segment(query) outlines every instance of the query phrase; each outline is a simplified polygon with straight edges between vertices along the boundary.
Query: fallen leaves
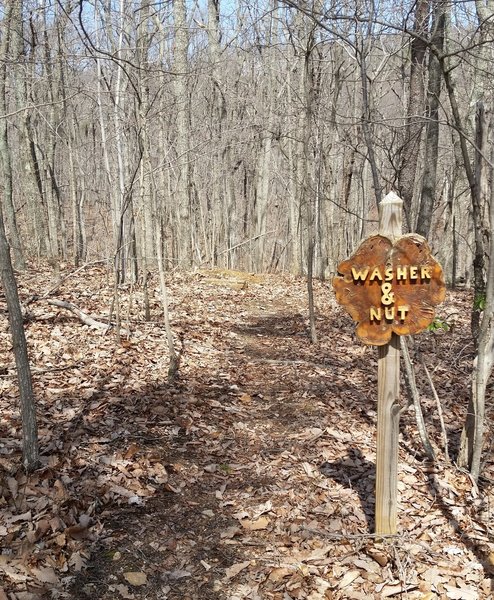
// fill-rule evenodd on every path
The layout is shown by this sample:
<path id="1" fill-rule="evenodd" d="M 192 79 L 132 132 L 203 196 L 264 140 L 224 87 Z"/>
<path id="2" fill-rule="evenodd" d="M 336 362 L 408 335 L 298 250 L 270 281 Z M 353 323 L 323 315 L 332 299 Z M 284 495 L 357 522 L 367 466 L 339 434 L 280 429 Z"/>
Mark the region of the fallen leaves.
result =
<path id="1" fill-rule="evenodd" d="M 132 600 L 136 597 L 129 590 L 128 586 L 126 586 L 122 584 L 117 584 L 119 585 L 114 586 L 114 591 L 118 592 L 121 597 L 125 600 Z"/>
<path id="2" fill-rule="evenodd" d="M 260 517 L 257 519 L 252 520 L 246 519 L 241 519 L 240 523 L 243 528 L 248 531 L 255 531 L 267 529 L 270 522 L 269 517 Z"/>
<path id="3" fill-rule="evenodd" d="M 446 584 L 445 586 L 446 594 L 447 598 L 454 600 L 479 600 L 479 595 L 477 590 L 473 588 L 464 586 L 460 587 L 454 587 Z"/>
<path id="4" fill-rule="evenodd" d="M 46 313 L 37 321 L 35 304 L 28 329 L 39 407 L 43 467 L 29 477 L 20 470 L 20 426 L 14 377 L 0 377 L 0 582 L 8 600 L 36 600 L 46 591 L 76 600 L 90 597 L 104 600 L 148 598 L 152 600 L 221 597 L 255 600 L 365 600 L 404 596 L 411 600 L 490 597 L 493 548 L 489 535 L 492 485 L 475 489 L 467 475 L 441 462 L 433 469 L 423 463 L 413 415 L 403 413 L 400 451 L 399 508 L 400 537 L 379 543 L 371 537 L 374 485 L 376 363 L 373 351 L 354 342 L 350 320 L 333 308 L 327 286 L 316 282 L 321 343 L 308 342 L 303 281 L 266 276 L 262 287 L 251 281 L 244 290 L 204 285 L 201 278 L 176 273 L 169 284 L 174 331 L 185 337 L 180 382 L 171 387 L 165 383 L 168 360 L 164 348 L 159 304 L 150 293 L 154 322 L 145 323 L 142 289 L 121 289 L 122 315 L 128 314 L 132 338 L 118 346 L 113 336 L 86 329 L 68 314 Z M 442 390 L 449 427 L 458 429 L 463 409 L 457 401 L 466 395 L 464 335 L 458 322 L 458 337 L 422 338 L 432 349 L 424 354 L 436 362 L 437 387 Z M 60 289 L 60 295 L 90 314 L 104 314 L 111 304 L 112 288 L 105 285 L 105 273 L 96 270 Z M 11 365 L 10 340 L 0 334 L 0 360 Z M 40 287 L 42 272 L 20 286 L 26 296 Z M 435 438 L 433 407 L 423 394 L 429 430 Z M 486 474 L 493 479 L 494 467 L 487 461 Z M 464 373 L 453 377 L 449 364 Z"/>
<path id="5" fill-rule="evenodd" d="M 131 585 L 135 587 L 139 587 L 147 584 L 147 577 L 146 573 L 142 572 L 124 572 L 123 575 L 127 582 Z"/>
<path id="6" fill-rule="evenodd" d="M 75 540 L 83 540 L 89 537 L 90 533 L 89 531 L 89 527 L 91 523 L 91 518 L 88 514 L 83 514 L 79 516 L 78 523 L 65 529 L 64 535 L 69 536 Z"/>
<path id="7" fill-rule="evenodd" d="M 345 573 L 343 577 L 338 581 L 337 586 L 340 589 L 344 589 L 357 579 L 360 575 L 361 574 L 359 570 L 350 570 Z"/>
<path id="8" fill-rule="evenodd" d="M 54 585 L 59 584 L 60 580 L 56 574 L 53 568 L 48 567 L 38 568 L 40 569 L 34 568 L 32 569 L 31 574 L 39 581 L 43 583 L 49 583 Z"/>
<path id="9" fill-rule="evenodd" d="M 243 561 L 245 562 L 235 564 L 225 570 L 225 580 L 229 580 L 233 578 L 249 566 L 250 566 L 251 562 L 250 560 L 246 561 Z"/>

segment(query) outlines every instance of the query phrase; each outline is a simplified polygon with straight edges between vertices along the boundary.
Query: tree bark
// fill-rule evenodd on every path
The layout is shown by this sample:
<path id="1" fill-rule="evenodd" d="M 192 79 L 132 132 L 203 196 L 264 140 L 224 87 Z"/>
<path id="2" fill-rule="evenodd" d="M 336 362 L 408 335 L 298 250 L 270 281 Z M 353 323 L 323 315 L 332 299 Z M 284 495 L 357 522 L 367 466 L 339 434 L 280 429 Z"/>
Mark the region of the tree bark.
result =
<path id="1" fill-rule="evenodd" d="M 489 131 L 491 127 L 490 118 L 490 111 L 486 114 L 483 101 L 478 101 L 476 109 L 475 180 L 475 192 L 472 196 L 472 214 L 473 218 L 475 246 L 473 266 L 474 270 L 474 301 L 471 316 L 471 324 L 472 334 L 475 340 L 479 339 L 481 315 L 485 301 L 487 281 L 486 274 L 486 266 L 488 259 L 489 231 L 484 219 L 484 208 L 489 205 L 489 188 L 492 170 L 484 160 L 489 151 Z"/>
<path id="2" fill-rule="evenodd" d="M 167 377 L 169 383 L 173 383 L 177 378 L 179 374 L 180 360 L 180 355 L 176 352 L 170 320 L 168 294 L 165 277 L 164 248 L 162 233 L 163 229 L 161 219 L 157 219 L 156 226 L 157 258 L 161 299 L 166 337 L 169 356 L 169 365 Z"/>
<path id="3" fill-rule="evenodd" d="M 317 343 L 317 337 L 313 284 L 315 242 L 316 244 L 315 210 L 314 193 L 310 184 L 312 177 L 312 153 L 314 108 L 317 91 L 314 75 L 314 59 L 313 55 L 315 42 L 313 29 L 311 29 L 306 38 L 304 69 L 303 77 L 304 85 L 304 112 L 305 116 L 303 146 L 303 177 L 301 183 L 302 195 L 300 205 L 305 207 L 307 231 L 307 282 L 309 313 L 310 339 L 312 343 Z"/>
<path id="4" fill-rule="evenodd" d="M 406 224 L 408 229 L 411 230 L 412 222 L 411 217 L 417 167 L 420 154 L 421 138 L 424 122 L 423 118 L 425 93 L 424 86 L 426 67 L 427 44 L 425 38 L 428 28 L 429 6 L 429 0 L 418 0 L 415 7 L 415 16 L 413 30 L 416 35 L 412 37 L 411 43 L 409 96 L 405 129 L 405 134 L 398 180 L 398 187 L 399 195 L 403 199 Z"/>
<path id="5" fill-rule="evenodd" d="M 10 256 L 10 250 L 5 232 L 2 213 L 0 209 L 0 260 L 1 280 L 7 303 L 10 329 L 12 337 L 18 379 L 23 436 L 23 465 L 28 472 L 37 468 L 39 464 L 39 452 L 36 410 L 32 380 L 22 314 L 16 282 Z"/>
<path id="6" fill-rule="evenodd" d="M 138 69 L 139 100 L 136 104 L 138 127 L 138 142 L 141 148 L 142 158 L 140 172 L 141 236 L 141 259 L 144 281 L 146 281 L 148 271 L 156 264 L 155 230 L 154 223 L 156 209 L 155 204 L 155 185 L 151 160 L 149 124 L 150 100 L 150 79 L 149 75 L 150 63 L 149 57 L 152 34 L 150 15 L 150 6 L 148 0 L 141 0 L 140 11 L 140 19 L 137 29 L 137 48 L 136 57 Z"/>
<path id="7" fill-rule="evenodd" d="M 278 40 L 277 30 L 278 26 L 278 0 L 272 0 L 271 11 L 271 17 L 269 25 L 268 48 L 265 52 L 268 72 L 267 79 L 267 87 L 264 94 L 260 95 L 264 100 L 267 112 L 263 120 L 263 126 L 260 132 L 260 147 L 257 162 L 256 203 L 254 219 L 255 225 L 253 236 L 255 240 L 253 263 L 254 270 L 261 271 L 266 270 L 267 264 L 267 238 L 266 233 L 268 212 L 270 204 L 271 190 L 271 179 L 274 168 L 275 156 L 273 150 L 273 140 L 275 125 L 275 112 L 277 95 L 275 70 L 272 48 L 277 46 Z"/>
<path id="8" fill-rule="evenodd" d="M 12 0 L 7 6 L 7 11 L 4 18 L 2 40 L 0 47 L 0 115 L 7 115 L 8 111 L 7 102 L 7 72 L 14 67 L 19 56 L 22 42 L 22 0 Z M 13 197 L 13 176 L 11 150 L 8 137 L 8 119 L 4 116 L 0 121 L 0 158 L 2 166 L 3 182 L 3 209 L 10 239 L 12 244 L 13 262 L 16 269 L 25 269 L 25 262 L 18 230 Z"/>
<path id="9" fill-rule="evenodd" d="M 477 171 L 478 177 L 486 178 L 484 184 L 477 184 L 485 191 L 486 182 L 490 182 L 489 215 L 489 238 L 488 267 L 484 300 L 482 304 L 478 303 L 474 310 L 478 311 L 479 321 L 477 339 L 477 353 L 474 361 L 471 394 L 468 406 L 465 424 L 462 434 L 458 462 L 460 466 L 468 467 L 474 480 L 477 481 L 481 470 L 481 459 L 483 447 L 485 427 L 485 406 L 487 385 L 491 376 L 494 363 L 494 216 L 494 170 L 492 166 L 494 158 L 494 149 L 490 151 L 490 165 L 485 164 L 485 158 L 477 157 L 483 164 L 481 171 Z M 479 101 L 477 124 L 479 129 L 477 137 L 477 149 L 487 150 L 487 132 L 482 105 Z"/>
<path id="10" fill-rule="evenodd" d="M 443 50 L 445 19 L 444 7 L 442 0 L 438 0 L 435 5 L 435 9 L 431 43 L 435 46 L 436 52 L 431 52 L 429 56 L 428 75 L 429 75 L 427 109 L 426 143 L 425 148 L 424 171 L 421 196 L 416 228 L 417 233 L 428 238 L 431 226 L 434 203 L 436 197 L 437 173 L 439 146 L 439 119 L 440 97 L 442 82 L 441 69 L 438 54 L 442 54 Z"/>
<path id="11" fill-rule="evenodd" d="M 377 163 L 372 132 L 371 90 L 369 88 L 369 81 L 367 73 L 367 59 L 369 51 L 370 38 L 368 34 L 367 39 L 360 41 L 359 58 L 358 56 L 360 71 L 360 79 L 362 98 L 363 112 L 361 121 L 363 134 L 367 148 L 367 159 L 371 170 L 376 206 L 380 205 L 382 198 L 382 188 Z"/>
<path id="12" fill-rule="evenodd" d="M 471 318 L 471 326 L 474 339 L 478 337 L 479 330 L 480 312 L 478 302 L 485 297 L 486 282 L 485 277 L 485 257 L 484 228 L 482 214 L 482 201 L 478 181 L 478 177 L 472 165 L 469 154 L 467 142 L 468 136 L 460 113 L 455 86 L 450 69 L 442 57 L 440 63 L 449 99 L 454 123 L 459 136 L 459 145 L 470 192 L 471 200 L 475 242 L 473 266 L 474 276 L 474 294 L 477 303 L 473 306 Z"/>
<path id="13" fill-rule="evenodd" d="M 188 35 L 186 5 L 185 0 L 174 0 L 173 5 L 174 33 L 174 51 L 173 56 L 174 78 L 174 88 L 177 111 L 176 116 L 176 142 L 177 178 L 176 199 L 178 222 L 178 229 L 177 233 L 179 248 L 178 263 L 184 267 L 190 266 L 193 262 L 192 232 L 193 224 L 190 188 L 191 178 L 189 151 L 189 98 L 187 82 L 189 36 Z"/>

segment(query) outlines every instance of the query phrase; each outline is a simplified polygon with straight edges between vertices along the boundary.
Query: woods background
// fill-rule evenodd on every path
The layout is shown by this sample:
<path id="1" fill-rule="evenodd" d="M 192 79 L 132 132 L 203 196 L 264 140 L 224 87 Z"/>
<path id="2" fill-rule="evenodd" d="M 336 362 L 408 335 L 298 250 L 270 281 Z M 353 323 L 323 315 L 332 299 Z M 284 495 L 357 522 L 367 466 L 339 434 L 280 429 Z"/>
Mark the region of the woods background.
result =
<path id="1" fill-rule="evenodd" d="M 488 237 L 487 201 L 491 193 L 490 109 L 492 100 L 493 2 L 448 2 L 437 0 L 398 3 L 301 1 L 195 2 L 21 0 L 2 2 L 0 94 L 3 209 L 16 268 L 21 268 L 26 257 L 47 257 L 56 270 L 60 261 L 116 260 L 120 281 L 133 280 L 154 266 L 161 253 L 167 269 L 212 265 L 256 271 L 306 272 L 308 258 L 314 256 L 314 275 L 328 277 L 340 259 L 352 252 L 362 237 L 376 230 L 377 205 L 384 193 L 393 189 L 405 200 L 408 228 L 428 236 L 450 283 L 462 277 L 469 281 L 473 257 L 483 258 Z"/>
<path id="2" fill-rule="evenodd" d="M 397 2 L 300 0 L 0 0 L 0 314 L 1 319 L 0 354 L 2 536 L 7 550 L 1 566 L 18 598 L 39 599 L 28 587 L 31 581 L 99 598 L 132 597 L 123 582 L 137 573 L 148 597 L 191 598 L 216 598 L 239 575 L 238 598 L 281 597 L 282 588 L 294 598 L 379 598 L 416 590 L 421 598 L 435 590 L 452 598 L 491 597 L 493 588 L 492 481 L 491 391 L 494 360 L 493 130 L 494 0 Z M 405 385 L 413 415 L 403 406 L 400 489 L 404 507 L 402 525 L 410 543 L 393 540 L 385 554 L 361 554 L 372 537 L 375 412 L 374 349 L 356 345 L 351 321 L 335 306 L 329 282 L 342 259 L 351 255 L 364 237 L 376 233 L 381 200 L 392 190 L 404 200 L 404 229 L 426 236 L 451 288 L 461 283 L 467 291 L 448 291 L 445 309 L 417 341 L 401 337 Z M 102 575 L 86 589 L 64 574 L 85 571 Z M 241 280 L 227 287 L 214 267 Z M 121 564 L 113 557 L 125 525 Z M 253 530 L 265 541 L 252 544 Z M 115 537 L 100 534 L 118 527 Z"/>

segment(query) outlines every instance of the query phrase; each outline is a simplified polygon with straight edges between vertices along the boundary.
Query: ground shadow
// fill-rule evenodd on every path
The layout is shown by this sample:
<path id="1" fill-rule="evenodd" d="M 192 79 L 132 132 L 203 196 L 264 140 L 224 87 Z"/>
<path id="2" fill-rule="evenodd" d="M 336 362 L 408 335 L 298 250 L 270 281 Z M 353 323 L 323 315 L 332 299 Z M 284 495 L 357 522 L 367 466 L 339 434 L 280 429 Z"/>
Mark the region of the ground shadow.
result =
<path id="1" fill-rule="evenodd" d="M 487 538 L 487 543 L 483 546 L 474 535 L 459 522 L 452 509 L 455 505 L 451 505 L 444 500 L 444 488 L 440 483 L 434 469 L 430 469 L 427 475 L 427 481 L 431 494 L 435 500 L 435 505 L 438 506 L 445 518 L 450 524 L 465 546 L 470 549 L 482 566 L 486 575 L 491 578 L 491 591 L 494 591 L 494 567 L 490 558 L 490 548 L 486 545 L 494 543 L 494 536 L 490 527 L 486 525 L 483 529 Z M 474 510 L 480 513 L 483 509 L 490 514 L 489 501 L 487 497 L 480 497 L 477 505 Z"/>
<path id="2" fill-rule="evenodd" d="M 145 506 L 107 505 L 103 509 L 104 534 L 93 549 L 85 571 L 77 577 L 70 590 L 72 600 L 87 598 L 107 598 L 116 575 L 131 571 L 144 571 L 149 574 L 146 594 L 155 593 L 157 598 L 164 593 L 168 599 L 182 599 L 188 596 L 206 600 L 226 597 L 221 590 L 213 589 L 215 579 L 221 579 L 226 568 L 246 560 L 241 546 L 225 545 L 220 533 L 239 524 L 227 510 L 220 510 L 214 492 L 227 482 L 230 489 L 268 487 L 272 482 L 248 472 L 239 474 L 229 471 L 229 463 L 238 462 L 238 455 L 249 444 L 242 434 L 237 431 L 232 445 L 228 429 L 234 419 L 222 414 L 224 431 L 218 444 L 211 446 L 205 443 L 207 435 L 183 420 L 188 402 L 193 400 L 194 411 L 223 412 L 234 404 L 221 387 L 201 390 L 202 399 L 192 398 L 178 389 L 173 393 L 165 386 L 146 387 L 124 396 L 109 408 L 105 419 L 117 421 L 127 412 L 133 415 L 149 414 L 149 420 L 145 423 L 142 417 L 125 419 L 125 433 L 112 444 L 111 453 L 120 455 L 133 444 L 139 444 L 145 454 L 160 457 L 170 475 L 168 492 L 165 488 L 145 501 Z M 88 444 L 87 428 L 81 426 L 90 415 L 85 411 L 75 417 L 70 430 L 71 444 Z M 164 428 L 151 414 L 153 403 L 168 408 Z M 110 433 L 104 431 L 100 424 L 94 435 L 99 439 Z M 209 395 L 219 406 L 213 410 L 207 402 Z M 118 551 L 120 558 L 115 562 L 114 557 Z M 210 566 L 210 571 L 206 571 L 202 564 Z"/>
<path id="3" fill-rule="evenodd" d="M 257 364 L 260 372 L 272 373 L 273 388 L 284 397 L 286 374 L 296 374 L 300 395 L 316 399 L 329 406 L 336 401 L 355 416 L 355 420 L 375 425 L 374 405 L 377 392 L 377 354 L 358 345 L 355 356 L 348 352 L 347 340 L 335 336 L 334 327 L 341 327 L 340 316 L 331 314 L 325 321 L 318 324 L 319 341 L 316 345 L 310 342 L 306 320 L 299 313 L 287 313 L 283 315 L 270 313 L 240 325 L 235 322 L 228 329 L 243 340 L 242 354 L 238 354 L 238 346 L 233 346 L 231 351 L 232 359 L 238 366 L 238 372 L 244 371 L 244 365 Z M 279 403 L 275 418 L 282 422 L 296 418 L 302 402 L 291 404 L 284 401 Z M 322 417 L 328 420 L 330 411 Z"/>
<path id="4" fill-rule="evenodd" d="M 72 515 L 87 513 L 98 532 L 93 541 L 92 528 L 78 540 L 69 542 L 87 560 L 82 571 L 70 575 L 73 579 L 68 590 L 70 600 L 107 599 L 121 596 L 115 586 L 128 585 L 123 576 L 127 572 L 146 572 L 148 580 L 143 590 L 147 598 L 219 600 L 228 597 L 227 591 L 215 588 L 215 582 L 222 579 L 227 568 L 247 560 L 242 544 L 229 545 L 221 536 L 224 532 L 239 526 L 230 509 L 222 509 L 217 496 L 226 484 L 233 490 L 263 490 L 275 486 L 272 480 L 254 470 L 238 471 L 228 465 L 240 462 L 241 454 L 250 455 L 255 449 L 245 434 L 235 429 L 237 395 L 216 380 L 214 388 L 206 378 L 193 392 L 188 382 L 179 382 L 175 385 L 146 385 L 125 390 L 111 385 L 111 378 L 120 376 L 114 367 L 107 373 L 99 372 L 100 387 L 92 389 L 90 398 L 82 402 L 80 393 L 58 395 L 43 399 L 43 407 L 52 419 L 42 418 L 41 450 L 45 463 L 63 465 L 67 455 L 80 469 L 76 477 L 72 470 L 64 473 L 64 493 L 66 497 L 58 516 L 70 526 Z M 133 477 L 133 471 L 150 462 L 162 463 L 169 475 L 165 484 L 145 475 Z M 46 466 L 40 473 L 50 488 L 56 489 L 61 473 L 59 469 Z M 148 497 L 117 495 L 126 490 L 132 492 L 136 480 L 155 491 Z M 194 427 L 189 414 L 196 412 L 201 423 L 204 415 L 205 428 Z"/>
<path id="5" fill-rule="evenodd" d="M 307 325 L 306 318 L 299 313 L 287 313 L 283 315 L 268 313 L 264 316 L 253 317 L 248 323 L 238 324 L 232 327 L 232 331 L 241 335 L 256 336 L 283 337 L 283 338 L 290 337 L 294 338 L 307 337 Z"/>
<path id="6" fill-rule="evenodd" d="M 369 532 L 371 534 L 374 530 L 375 522 L 374 518 L 375 504 L 375 497 L 374 493 L 375 481 L 375 464 L 366 459 L 359 448 L 355 447 L 348 448 L 348 456 L 333 462 L 325 462 L 320 465 L 319 469 L 322 474 L 327 477 L 349 489 L 355 490 L 359 497 L 362 509 L 365 515 Z"/>

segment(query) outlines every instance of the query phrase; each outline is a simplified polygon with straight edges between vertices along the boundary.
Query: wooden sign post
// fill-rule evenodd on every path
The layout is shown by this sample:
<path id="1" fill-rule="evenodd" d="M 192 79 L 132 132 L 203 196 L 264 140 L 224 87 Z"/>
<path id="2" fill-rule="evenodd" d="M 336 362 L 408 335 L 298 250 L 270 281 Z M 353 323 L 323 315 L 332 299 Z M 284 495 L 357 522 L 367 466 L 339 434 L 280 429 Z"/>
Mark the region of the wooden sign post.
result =
<path id="1" fill-rule="evenodd" d="M 375 500 L 375 533 L 380 534 L 395 534 L 397 530 L 397 491 L 399 420 L 401 407 L 399 402 L 400 386 L 400 349 L 398 335 L 393 332 L 389 343 L 378 347 L 378 393 L 377 426 L 376 475 Z M 402 218 L 403 202 L 397 195 L 389 195 L 381 202 L 380 222 L 379 233 L 389 238 L 393 241 L 402 235 Z M 381 302 L 385 301 L 383 296 Z"/>
<path id="2" fill-rule="evenodd" d="M 399 392 L 400 366 L 399 335 L 415 334 L 424 329 L 433 321 L 435 314 L 434 307 L 444 300 L 445 290 L 442 269 L 432 256 L 426 240 L 417 234 L 402 235 L 402 201 L 395 193 L 390 193 L 381 201 L 379 234 L 366 239 L 352 257 L 339 265 L 338 274 L 333 281 L 337 301 L 342 304 L 358 324 L 356 332 L 363 343 L 379 346 L 378 369 L 378 396 L 375 530 L 378 535 L 395 534 L 397 530 L 397 487 L 399 419 L 400 415 Z"/>

